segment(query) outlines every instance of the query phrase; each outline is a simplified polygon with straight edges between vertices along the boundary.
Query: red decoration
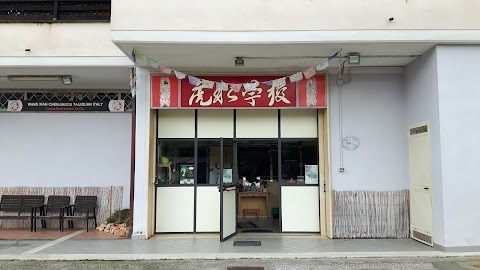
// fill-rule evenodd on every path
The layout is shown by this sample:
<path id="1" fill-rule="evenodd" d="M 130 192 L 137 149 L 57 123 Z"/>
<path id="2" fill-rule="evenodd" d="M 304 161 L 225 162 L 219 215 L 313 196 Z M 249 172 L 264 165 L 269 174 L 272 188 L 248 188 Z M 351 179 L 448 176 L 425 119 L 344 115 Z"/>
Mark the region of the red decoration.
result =
<path id="1" fill-rule="evenodd" d="M 152 76 L 152 108 L 174 108 L 178 107 L 178 79 L 174 76 Z"/>
<path id="2" fill-rule="evenodd" d="M 303 79 L 299 81 L 299 107 L 326 107 L 325 92 L 325 75 L 317 75 L 309 79 Z"/>

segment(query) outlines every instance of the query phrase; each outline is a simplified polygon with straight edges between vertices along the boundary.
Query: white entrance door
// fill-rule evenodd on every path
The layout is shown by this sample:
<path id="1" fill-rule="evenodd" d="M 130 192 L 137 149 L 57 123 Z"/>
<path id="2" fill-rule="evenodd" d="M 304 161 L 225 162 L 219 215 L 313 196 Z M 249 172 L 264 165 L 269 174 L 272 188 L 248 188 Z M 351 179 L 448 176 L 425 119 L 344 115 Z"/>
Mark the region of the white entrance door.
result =
<path id="1" fill-rule="evenodd" d="M 429 125 L 425 122 L 411 126 L 409 129 L 409 150 L 410 184 L 410 229 L 411 237 L 416 240 L 424 243 L 433 246 L 433 221 L 432 198 L 431 158 Z"/>

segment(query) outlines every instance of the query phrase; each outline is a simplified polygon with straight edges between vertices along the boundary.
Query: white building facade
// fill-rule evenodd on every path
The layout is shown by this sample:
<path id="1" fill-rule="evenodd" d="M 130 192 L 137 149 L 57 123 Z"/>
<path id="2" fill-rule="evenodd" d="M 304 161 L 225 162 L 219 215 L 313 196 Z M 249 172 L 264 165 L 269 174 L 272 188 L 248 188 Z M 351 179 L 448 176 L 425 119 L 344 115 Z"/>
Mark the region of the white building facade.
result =
<path id="1" fill-rule="evenodd" d="M 480 95 L 475 83 L 475 64 L 480 55 L 480 22 L 475 13 L 480 4 L 470 1 L 459 3 L 452 0 L 415 2 L 395 1 L 342 2 L 341 6 L 333 1 L 299 1 L 293 4 L 288 1 L 189 1 L 159 2 L 143 0 L 113 0 L 110 7 L 112 21 L 48 23 L 10 22 L 0 24 L 0 96 L 4 105 L 0 118 L 1 136 L 0 167 L 8 173 L 0 176 L 0 186 L 123 186 L 122 207 L 131 207 L 133 215 L 132 238 L 147 239 L 156 233 L 182 232 L 186 233 L 219 232 L 227 237 L 231 229 L 227 215 L 237 221 L 239 202 L 228 203 L 229 193 L 218 193 L 219 184 L 201 185 L 202 144 L 209 142 L 207 171 L 213 172 L 218 162 L 212 159 L 214 149 L 224 149 L 222 164 L 230 163 L 237 181 L 242 177 L 240 170 L 242 143 L 271 141 L 275 154 L 268 179 L 278 183 L 279 232 L 314 232 L 333 238 L 354 238 L 411 237 L 445 251 L 471 251 L 480 249 L 479 215 L 470 211 L 478 204 L 476 168 L 480 131 L 474 123 L 480 114 Z M 171 90 L 180 94 L 177 105 L 167 109 L 154 107 L 155 77 L 168 77 L 183 87 L 188 78 L 181 79 L 161 71 L 162 66 L 202 79 L 226 77 L 286 77 L 322 63 L 341 50 L 325 70 L 318 70 L 316 76 L 324 78 L 325 104 L 308 108 L 282 106 L 275 108 L 205 108 L 182 106 L 181 86 Z M 108 100 L 134 100 L 135 106 L 125 107 L 123 112 L 8 112 L 8 100 L 30 101 L 5 93 L 56 93 L 60 91 L 75 93 L 111 93 Z M 311 185 L 290 185 L 283 172 L 296 158 L 286 159 L 292 140 L 304 146 L 307 140 L 315 143 L 313 166 L 318 166 L 318 183 Z M 160 168 L 166 168 L 174 174 L 180 168 L 160 162 L 162 145 L 173 145 L 179 142 L 192 145 L 178 149 L 180 163 L 195 170 L 192 184 L 162 185 L 159 181 Z M 19 81 L 10 79 L 14 76 L 71 76 L 73 82 L 66 86 L 59 81 Z M 135 91 L 131 91 L 129 82 L 134 48 L 151 62 L 137 62 L 135 69 Z M 347 60 L 350 53 L 359 53 L 361 62 L 355 65 Z M 242 121 L 252 124 L 251 129 L 242 129 Z M 296 184 L 305 176 L 300 167 Z M 243 66 L 234 65 L 238 56 L 244 61 Z M 179 224 L 167 223 L 179 216 Z M 287 135 L 286 130 L 295 130 L 294 135 Z M 276 191 L 269 191 L 271 202 Z M 230 161 L 226 153 L 233 148 Z M 86 101 L 76 96 L 72 101 Z"/>

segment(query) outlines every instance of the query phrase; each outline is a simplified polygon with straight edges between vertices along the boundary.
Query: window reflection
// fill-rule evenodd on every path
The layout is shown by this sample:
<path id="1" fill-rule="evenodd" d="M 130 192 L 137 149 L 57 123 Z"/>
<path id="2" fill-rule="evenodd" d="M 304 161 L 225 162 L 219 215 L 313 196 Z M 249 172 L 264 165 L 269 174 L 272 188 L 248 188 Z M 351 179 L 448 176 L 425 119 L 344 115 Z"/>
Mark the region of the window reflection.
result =
<path id="1" fill-rule="evenodd" d="M 282 152 L 281 158 L 282 160 L 282 182 L 289 184 L 318 184 L 318 142 L 316 141 L 301 140 L 303 141 L 283 141 L 281 146 Z"/>
<path id="2" fill-rule="evenodd" d="M 164 141 L 159 143 L 158 147 L 157 184 L 164 185 L 173 185 L 180 184 L 185 185 L 194 184 L 194 141 Z"/>
<path id="3" fill-rule="evenodd" d="M 205 184 L 216 185 L 220 183 L 220 143 L 219 139 L 214 141 L 198 141 L 198 163 L 197 184 Z M 232 177 L 233 159 L 233 146 L 230 142 L 224 141 L 224 182 L 225 180 L 225 174 L 229 173 L 230 178 Z"/>
<path id="4" fill-rule="evenodd" d="M 197 170 L 197 184 L 204 185 L 218 185 L 220 180 L 220 140 L 198 140 L 197 168 L 195 169 L 194 140 L 165 141 L 159 140 L 158 144 L 157 173 L 157 185 L 193 185 L 195 181 L 195 170 Z M 237 146 L 238 178 L 232 181 L 252 183 L 257 182 L 278 182 L 278 141 L 255 141 L 239 140 Z M 318 140 L 281 140 L 281 177 L 283 184 L 318 184 Z M 233 142 L 224 141 L 224 171 L 228 174 L 233 174 Z"/>

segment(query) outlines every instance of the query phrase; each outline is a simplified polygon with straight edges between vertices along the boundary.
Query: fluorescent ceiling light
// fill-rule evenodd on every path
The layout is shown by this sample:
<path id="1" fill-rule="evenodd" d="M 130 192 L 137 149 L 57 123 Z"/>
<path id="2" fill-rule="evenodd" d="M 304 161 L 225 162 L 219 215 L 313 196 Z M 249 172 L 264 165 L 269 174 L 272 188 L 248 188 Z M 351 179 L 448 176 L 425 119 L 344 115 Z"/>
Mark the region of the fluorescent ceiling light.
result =
<path id="1" fill-rule="evenodd" d="M 54 75 L 56 76 L 44 75 L 9 75 L 11 76 L 7 76 L 8 80 L 15 81 L 58 81 L 60 80 L 60 76 Z"/>
<path id="2" fill-rule="evenodd" d="M 64 85 L 68 85 L 72 83 L 72 76 L 68 75 L 11 75 L 7 76 L 7 79 L 13 81 L 62 81 Z"/>

